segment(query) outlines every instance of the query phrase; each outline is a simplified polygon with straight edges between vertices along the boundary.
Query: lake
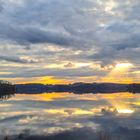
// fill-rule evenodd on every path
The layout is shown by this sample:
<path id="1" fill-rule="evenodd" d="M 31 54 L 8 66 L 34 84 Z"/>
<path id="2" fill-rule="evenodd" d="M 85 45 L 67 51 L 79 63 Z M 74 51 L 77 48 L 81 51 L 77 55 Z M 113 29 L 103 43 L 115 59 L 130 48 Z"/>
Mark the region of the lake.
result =
<path id="1" fill-rule="evenodd" d="M 0 101 L 0 131 L 1 135 L 13 135 L 22 133 L 26 131 L 32 135 L 48 135 L 62 133 L 66 131 L 73 130 L 78 130 L 85 129 L 84 132 L 90 128 L 95 132 L 108 131 L 112 133 L 117 137 L 121 137 L 121 135 L 126 134 L 131 130 L 132 134 L 131 135 L 132 137 L 134 132 L 135 133 L 139 132 L 140 126 L 140 94 L 125 93 L 103 94 L 90 94 L 76 95 L 72 93 L 45 93 L 41 94 L 17 94 L 7 100 Z"/>

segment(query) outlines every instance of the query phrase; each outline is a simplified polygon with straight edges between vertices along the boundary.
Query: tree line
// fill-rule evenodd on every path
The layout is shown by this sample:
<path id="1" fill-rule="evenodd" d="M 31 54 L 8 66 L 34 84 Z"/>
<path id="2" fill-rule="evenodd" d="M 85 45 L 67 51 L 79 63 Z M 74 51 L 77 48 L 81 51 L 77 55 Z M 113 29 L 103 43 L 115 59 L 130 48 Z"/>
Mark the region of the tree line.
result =
<path id="1" fill-rule="evenodd" d="M 15 86 L 13 85 L 11 85 L 13 84 L 7 81 L 1 80 L 0 81 L 0 99 L 6 99 L 12 96 L 15 92 Z"/>

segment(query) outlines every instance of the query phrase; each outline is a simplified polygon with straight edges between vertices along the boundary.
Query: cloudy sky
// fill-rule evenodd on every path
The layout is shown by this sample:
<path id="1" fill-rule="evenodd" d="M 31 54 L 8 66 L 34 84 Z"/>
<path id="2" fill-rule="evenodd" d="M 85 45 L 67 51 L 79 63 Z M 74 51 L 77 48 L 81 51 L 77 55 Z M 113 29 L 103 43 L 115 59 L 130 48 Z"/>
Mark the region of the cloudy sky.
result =
<path id="1" fill-rule="evenodd" d="M 54 83 L 65 83 L 81 81 L 88 82 L 120 82 L 125 83 L 136 82 L 140 82 L 139 78 L 140 74 L 140 44 L 139 46 L 140 40 L 140 14 L 140 0 L 126 0 L 122 2 L 122 0 L 35 0 L 0 0 L 0 78 L 16 83 L 29 82 Z"/>

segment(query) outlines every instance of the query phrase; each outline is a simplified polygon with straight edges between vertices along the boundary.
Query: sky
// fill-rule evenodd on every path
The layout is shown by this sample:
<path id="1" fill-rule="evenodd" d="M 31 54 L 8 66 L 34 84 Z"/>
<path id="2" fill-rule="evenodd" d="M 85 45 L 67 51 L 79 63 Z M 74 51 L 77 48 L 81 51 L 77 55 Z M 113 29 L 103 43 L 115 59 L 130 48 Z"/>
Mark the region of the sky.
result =
<path id="1" fill-rule="evenodd" d="M 15 83 L 32 83 L 36 82 L 50 84 L 79 82 L 114 82 L 125 83 L 140 82 L 139 78 L 140 74 L 140 29 L 140 1 L 138 0 L 60 0 L 0 0 L 0 78 Z"/>

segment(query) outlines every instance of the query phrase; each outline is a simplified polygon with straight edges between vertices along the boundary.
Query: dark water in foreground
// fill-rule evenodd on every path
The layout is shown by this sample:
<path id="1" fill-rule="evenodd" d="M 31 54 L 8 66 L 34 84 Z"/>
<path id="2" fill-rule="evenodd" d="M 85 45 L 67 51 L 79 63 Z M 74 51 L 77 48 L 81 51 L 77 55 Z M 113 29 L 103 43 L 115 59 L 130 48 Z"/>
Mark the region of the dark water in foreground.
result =
<path id="1" fill-rule="evenodd" d="M 107 94 L 89 94 L 77 95 L 70 93 L 43 93 L 45 94 L 25 95 L 16 95 L 7 100 L 2 100 L 0 103 L 0 135 L 13 135 L 23 133 L 23 132 L 30 133 L 30 135 L 36 135 L 47 136 L 59 134 L 59 137 L 55 136 L 59 140 L 67 139 L 66 136 L 73 136 L 72 139 L 81 139 L 85 136 L 87 140 L 90 139 L 94 139 L 98 138 L 101 139 L 102 133 L 107 133 L 107 135 L 111 135 L 112 139 L 128 139 L 135 140 L 140 139 L 140 94 L 123 93 Z"/>

